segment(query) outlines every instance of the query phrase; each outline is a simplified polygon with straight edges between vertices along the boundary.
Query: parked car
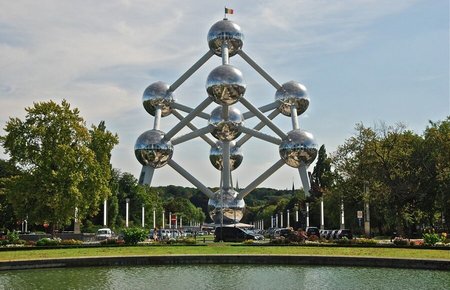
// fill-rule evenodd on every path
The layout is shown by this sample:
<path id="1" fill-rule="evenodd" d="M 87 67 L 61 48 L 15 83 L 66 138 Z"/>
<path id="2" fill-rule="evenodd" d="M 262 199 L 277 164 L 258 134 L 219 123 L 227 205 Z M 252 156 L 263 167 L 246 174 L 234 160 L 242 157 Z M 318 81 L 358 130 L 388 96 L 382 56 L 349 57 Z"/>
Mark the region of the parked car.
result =
<path id="1" fill-rule="evenodd" d="M 337 239 L 337 234 L 339 230 L 332 230 L 330 236 L 329 240 L 330 239 Z"/>
<path id="2" fill-rule="evenodd" d="M 337 239 L 343 239 L 341 238 L 346 237 L 348 239 L 352 239 L 353 237 L 352 232 L 351 234 L 351 230 L 347 229 L 342 229 L 338 231 L 336 237 L 337 235 Z"/>
<path id="3" fill-rule="evenodd" d="M 320 235 L 319 230 L 317 227 L 307 227 L 306 229 L 306 233 L 308 237 L 309 237 L 313 235 L 317 236 L 319 239 Z"/>
<path id="4" fill-rule="evenodd" d="M 96 239 L 99 240 L 111 239 L 112 238 L 114 233 L 112 232 L 110 228 L 102 228 L 98 230 L 96 234 Z"/>
<path id="5" fill-rule="evenodd" d="M 329 239 L 331 234 L 331 230 L 322 230 L 320 234 L 320 238 L 327 239 Z"/>
<path id="6" fill-rule="evenodd" d="M 245 229 L 236 227 L 218 227 L 215 229 L 214 236 L 215 236 L 214 241 L 216 242 L 220 241 L 229 242 L 241 242 L 247 240 L 261 240 L 265 238 L 261 235 Z"/>

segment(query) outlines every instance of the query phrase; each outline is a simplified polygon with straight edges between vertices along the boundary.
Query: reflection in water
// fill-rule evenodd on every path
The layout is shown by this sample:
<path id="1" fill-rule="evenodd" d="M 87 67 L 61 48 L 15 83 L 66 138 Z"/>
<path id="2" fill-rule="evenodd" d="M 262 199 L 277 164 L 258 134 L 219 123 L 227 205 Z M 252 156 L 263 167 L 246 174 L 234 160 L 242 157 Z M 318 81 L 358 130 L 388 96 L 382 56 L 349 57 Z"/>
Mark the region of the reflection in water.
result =
<path id="1" fill-rule="evenodd" d="M 450 285 L 450 276 L 448 272 L 442 271 L 395 269 L 303 266 L 258 265 L 181 265 L 177 266 L 147 266 L 125 267 L 87 268 L 46 269 L 0 272 L 0 289 L 163 289 L 167 290 L 178 289 L 396 289 L 441 289 L 443 285 Z"/>

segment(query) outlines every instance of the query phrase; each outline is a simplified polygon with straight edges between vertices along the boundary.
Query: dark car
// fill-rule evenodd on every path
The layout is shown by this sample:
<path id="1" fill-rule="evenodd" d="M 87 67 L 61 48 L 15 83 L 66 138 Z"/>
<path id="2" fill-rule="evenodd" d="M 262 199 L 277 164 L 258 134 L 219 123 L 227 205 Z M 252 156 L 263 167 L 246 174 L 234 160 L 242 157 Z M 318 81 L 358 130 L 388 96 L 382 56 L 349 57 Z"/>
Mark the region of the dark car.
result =
<path id="1" fill-rule="evenodd" d="M 216 242 L 220 241 L 229 242 L 241 242 L 247 240 L 260 240 L 264 239 L 264 237 L 249 230 L 244 229 L 236 227 L 218 227 L 215 229 L 214 236 L 215 236 L 214 241 Z"/>
<path id="2" fill-rule="evenodd" d="M 306 233 L 308 237 L 315 235 L 316 236 L 319 238 L 320 237 L 320 233 L 318 228 L 316 227 L 307 227 L 306 229 Z"/>
<path id="3" fill-rule="evenodd" d="M 342 229 L 338 231 L 336 235 L 337 239 L 341 239 L 345 237 L 348 239 L 352 239 L 353 237 L 353 236 L 350 230 L 348 229 Z"/>

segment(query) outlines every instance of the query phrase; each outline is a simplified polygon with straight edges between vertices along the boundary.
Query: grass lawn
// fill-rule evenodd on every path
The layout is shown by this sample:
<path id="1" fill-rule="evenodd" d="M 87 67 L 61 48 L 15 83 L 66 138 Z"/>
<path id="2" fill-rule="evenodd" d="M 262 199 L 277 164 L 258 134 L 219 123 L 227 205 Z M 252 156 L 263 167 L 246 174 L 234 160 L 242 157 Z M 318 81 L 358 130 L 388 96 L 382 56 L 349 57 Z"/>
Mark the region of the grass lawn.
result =
<path id="1" fill-rule="evenodd" d="M 380 257 L 438 259 L 450 260 L 450 250 L 411 249 L 403 248 L 372 248 L 350 247 L 314 247 L 292 246 L 233 246 L 226 244 L 209 244 L 204 246 L 133 246 L 85 248 L 49 249 L 36 249 L 12 251 L 4 251 L 0 252 L 0 261 L 21 260 L 59 258 L 84 257 L 111 256 L 161 255 L 219 255 L 224 254 L 257 255 L 261 254 L 268 255 L 320 255 L 343 256 Z"/>

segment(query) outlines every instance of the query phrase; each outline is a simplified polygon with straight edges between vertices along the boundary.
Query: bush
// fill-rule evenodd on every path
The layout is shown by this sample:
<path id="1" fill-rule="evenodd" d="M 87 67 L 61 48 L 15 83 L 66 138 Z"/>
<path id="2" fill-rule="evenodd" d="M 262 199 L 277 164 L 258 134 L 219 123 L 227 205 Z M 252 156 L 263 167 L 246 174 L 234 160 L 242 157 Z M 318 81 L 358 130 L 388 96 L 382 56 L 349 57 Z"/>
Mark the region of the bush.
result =
<path id="1" fill-rule="evenodd" d="M 409 244 L 408 240 L 401 237 L 397 237 L 393 240 L 393 244 L 399 246 L 405 246 Z"/>
<path id="2" fill-rule="evenodd" d="M 140 228 L 125 228 L 123 232 L 123 239 L 125 243 L 125 244 L 134 245 L 135 245 L 139 242 L 141 242 L 145 240 L 147 235 L 147 233 L 144 229 Z"/>
<path id="3" fill-rule="evenodd" d="M 6 240 L 7 240 L 9 244 L 18 244 L 20 238 L 19 237 L 19 233 L 15 231 L 8 231 L 6 238 Z"/>
<path id="4" fill-rule="evenodd" d="M 337 244 L 342 245 L 347 245 L 352 243 L 352 240 L 350 240 L 346 237 L 342 237 L 342 238 L 335 241 Z"/>
<path id="5" fill-rule="evenodd" d="M 100 241 L 100 245 L 110 245 L 123 244 L 123 242 L 119 243 L 119 241 L 115 239 L 105 239 Z"/>
<path id="6" fill-rule="evenodd" d="M 177 243 L 178 242 L 182 244 L 184 244 L 191 245 L 196 244 L 196 240 L 194 238 L 190 237 L 186 238 L 178 239 Z"/>
<path id="7" fill-rule="evenodd" d="M 440 242 L 445 242 L 446 235 L 445 233 L 441 236 L 437 233 L 434 232 L 434 230 L 429 231 L 431 232 L 425 233 L 424 232 L 423 237 L 424 243 L 425 245 L 432 246 Z"/>
<path id="8" fill-rule="evenodd" d="M 361 239 L 357 239 L 353 242 L 356 244 L 365 245 L 375 245 L 379 243 L 376 240 L 367 238 L 359 238 Z"/>
<path id="9" fill-rule="evenodd" d="M 42 238 L 36 242 L 36 246 L 56 246 L 60 244 L 60 239 Z"/>
<path id="10" fill-rule="evenodd" d="M 61 240 L 60 244 L 63 245 L 79 245 L 83 244 L 83 241 L 79 240 L 71 239 L 67 239 L 69 240 Z"/>

